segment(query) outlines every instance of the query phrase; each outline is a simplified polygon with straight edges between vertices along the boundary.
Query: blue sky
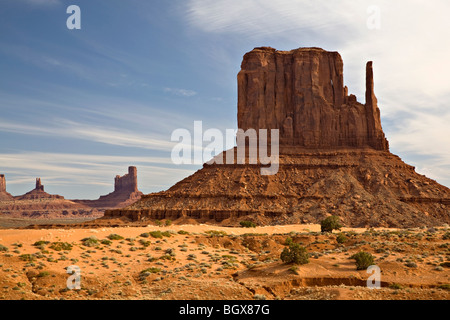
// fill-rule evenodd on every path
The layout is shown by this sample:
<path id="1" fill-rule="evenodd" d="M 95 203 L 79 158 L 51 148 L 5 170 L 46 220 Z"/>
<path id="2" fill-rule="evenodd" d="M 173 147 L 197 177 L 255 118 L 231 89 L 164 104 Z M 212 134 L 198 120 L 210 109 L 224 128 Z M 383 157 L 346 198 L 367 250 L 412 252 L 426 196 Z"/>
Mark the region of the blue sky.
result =
<path id="1" fill-rule="evenodd" d="M 139 0 L 0 0 L 0 173 L 6 173 L 8 191 L 16 196 L 32 189 L 35 177 L 41 177 L 47 191 L 71 198 L 94 199 L 113 190 L 113 176 L 126 173 L 129 165 L 138 166 L 139 189 L 146 193 L 163 190 L 199 169 L 198 165 L 177 166 L 171 163 L 170 152 L 173 144 L 170 140 L 171 132 L 178 128 L 193 129 L 194 120 L 202 120 L 204 128 L 236 128 L 237 100 L 236 76 L 244 53 L 258 46 L 270 46 L 282 50 L 313 46 L 340 52 L 344 61 L 344 80 L 350 91 L 364 103 L 365 62 L 374 60 L 375 90 L 381 111 L 382 123 L 393 152 L 424 174 L 450 187 L 450 84 L 448 80 L 450 48 L 450 4 L 444 0 L 435 0 L 432 7 L 424 1 L 362 1 L 338 0 L 334 1 L 204 0 L 143 1 Z M 81 8 L 81 30 L 68 30 L 66 8 L 73 3 Z M 367 27 L 368 8 L 375 4 L 380 10 L 380 29 L 372 30 Z"/>

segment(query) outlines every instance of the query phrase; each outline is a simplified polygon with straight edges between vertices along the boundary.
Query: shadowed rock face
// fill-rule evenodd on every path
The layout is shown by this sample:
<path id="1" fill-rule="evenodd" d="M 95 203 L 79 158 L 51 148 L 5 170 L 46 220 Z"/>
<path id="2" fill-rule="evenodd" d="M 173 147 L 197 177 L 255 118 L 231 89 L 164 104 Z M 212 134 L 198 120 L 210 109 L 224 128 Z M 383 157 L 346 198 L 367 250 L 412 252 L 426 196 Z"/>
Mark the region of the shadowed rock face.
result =
<path id="1" fill-rule="evenodd" d="M 361 148 L 368 147 L 378 150 L 388 150 L 388 144 L 381 127 L 380 114 L 374 92 L 372 62 L 367 63 L 366 74 L 366 105 L 357 102 L 354 96 L 349 97 L 343 82 L 343 62 L 339 53 L 326 51 L 318 48 L 302 48 L 290 51 L 278 51 L 272 48 L 262 47 L 245 54 L 238 77 L 238 126 L 242 129 L 280 129 L 280 146 L 310 148 L 351 147 Z"/>
<path id="2" fill-rule="evenodd" d="M 137 174 L 137 168 L 131 165 L 128 169 L 128 173 L 122 176 L 116 175 L 115 180 L 114 191 L 106 195 L 102 196 L 97 200 L 72 200 L 78 203 L 81 203 L 90 207 L 95 208 L 118 208 L 126 206 L 131 204 L 141 198 L 142 194 L 138 189 Z"/>

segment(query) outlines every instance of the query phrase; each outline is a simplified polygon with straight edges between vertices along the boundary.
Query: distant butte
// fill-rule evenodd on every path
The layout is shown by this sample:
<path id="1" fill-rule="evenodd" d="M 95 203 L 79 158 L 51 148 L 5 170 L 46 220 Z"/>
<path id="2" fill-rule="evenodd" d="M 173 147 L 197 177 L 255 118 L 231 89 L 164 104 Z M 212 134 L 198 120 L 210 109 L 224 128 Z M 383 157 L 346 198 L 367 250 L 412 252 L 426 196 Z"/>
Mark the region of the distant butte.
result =
<path id="1" fill-rule="evenodd" d="M 450 189 L 426 177 L 415 172 L 415 168 L 405 163 L 397 156 L 389 152 L 389 145 L 381 126 L 380 113 L 374 91 L 372 62 L 366 63 L 366 91 L 364 104 L 358 102 L 354 95 L 349 94 L 343 79 L 343 62 L 339 53 L 326 51 L 319 48 L 301 48 L 290 51 L 281 51 L 268 47 L 259 47 L 245 54 L 238 77 L 238 126 L 242 129 L 280 129 L 280 166 L 277 174 L 266 176 L 260 175 L 260 166 L 251 164 L 204 164 L 202 169 L 179 182 L 166 191 L 145 195 L 137 202 L 123 209 L 106 210 L 104 220 L 118 218 L 143 224 L 152 219 L 195 219 L 199 221 L 220 223 L 224 225 L 239 225 L 239 221 L 250 220 L 260 224 L 318 223 L 324 218 L 332 214 L 340 216 L 345 225 L 355 227 L 409 227 L 439 225 L 450 222 Z M 220 156 L 226 157 L 226 151 Z"/>

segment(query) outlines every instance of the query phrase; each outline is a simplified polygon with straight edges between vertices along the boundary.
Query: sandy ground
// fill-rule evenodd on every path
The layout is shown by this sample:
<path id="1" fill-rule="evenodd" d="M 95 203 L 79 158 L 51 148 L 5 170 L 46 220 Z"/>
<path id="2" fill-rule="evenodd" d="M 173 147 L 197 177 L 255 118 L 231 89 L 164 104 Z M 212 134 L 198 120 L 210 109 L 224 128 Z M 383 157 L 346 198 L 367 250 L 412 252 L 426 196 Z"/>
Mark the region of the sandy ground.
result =
<path id="1" fill-rule="evenodd" d="M 241 228 L 222 227 L 209 225 L 183 225 L 86 229 L 56 229 L 24 230 L 8 229 L 0 230 L 0 266 L 0 299 L 228 299 L 433 299 L 448 299 L 450 278 L 448 266 L 449 250 L 448 228 L 399 230 L 395 229 L 379 229 L 373 230 L 349 228 L 340 229 L 347 239 L 346 243 L 337 243 L 336 233 L 330 234 L 320 234 L 320 226 L 311 224 Z M 356 270 L 355 261 L 349 257 L 358 251 L 366 251 L 375 255 L 375 264 L 381 268 L 381 289 L 367 289 L 367 279 L 370 275 L 364 270 Z M 309 263 L 295 267 L 280 260 L 280 255 L 288 238 L 305 246 L 310 255 Z M 67 281 L 70 276 L 65 269 L 74 264 L 81 269 L 81 290 L 71 290 L 67 288 Z M 81 240 L 94 236 L 99 241 L 89 246 Z M 58 251 L 53 243 L 63 242 L 70 246 Z M 106 241 L 111 234 L 119 235 L 124 239 Z M 164 234 L 150 234 L 154 231 L 159 231 Z"/>

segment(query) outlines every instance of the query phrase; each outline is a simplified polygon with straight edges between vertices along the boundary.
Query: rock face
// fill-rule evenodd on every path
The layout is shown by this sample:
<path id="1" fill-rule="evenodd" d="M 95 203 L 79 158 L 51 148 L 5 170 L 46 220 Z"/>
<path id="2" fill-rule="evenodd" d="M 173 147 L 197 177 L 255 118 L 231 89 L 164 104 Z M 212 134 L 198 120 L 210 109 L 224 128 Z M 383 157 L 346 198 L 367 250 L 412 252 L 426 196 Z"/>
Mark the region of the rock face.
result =
<path id="1" fill-rule="evenodd" d="M 64 197 L 59 195 L 51 195 L 44 191 L 44 187 L 41 183 L 41 179 L 40 178 L 36 178 L 36 180 L 35 189 L 32 190 L 24 195 L 16 197 L 17 200 L 27 200 L 48 199 L 64 199 Z"/>
<path id="2" fill-rule="evenodd" d="M 345 225 L 355 227 L 409 227 L 438 225 L 450 222 L 450 189 L 426 177 L 415 172 L 415 168 L 403 162 L 398 156 L 391 154 L 381 126 L 380 113 L 374 91 L 372 62 L 366 64 L 366 104 L 359 103 L 354 95 L 348 95 L 348 90 L 343 83 L 343 63 L 339 54 L 316 48 L 303 48 L 286 52 L 268 48 L 257 48 L 243 56 L 242 69 L 238 75 L 238 124 L 240 129 L 280 129 L 280 147 L 279 170 L 277 174 L 264 176 L 260 173 L 261 164 L 229 164 L 205 163 L 202 169 L 179 182 L 166 191 L 143 196 L 140 200 L 126 208 L 106 211 L 104 219 L 123 217 L 146 224 L 148 219 L 179 219 L 194 218 L 203 221 L 213 221 L 228 225 L 238 225 L 241 220 L 252 220 L 260 224 L 317 223 L 331 214 L 340 216 Z M 229 150 L 218 156 L 227 159 L 227 152 L 232 151 L 235 155 L 237 150 Z"/>
<path id="3" fill-rule="evenodd" d="M 107 195 L 102 196 L 97 200 L 73 200 L 93 208 L 118 208 L 126 206 L 131 204 L 136 201 L 140 199 L 143 194 L 138 189 L 137 172 L 137 168 L 131 165 L 128 169 L 128 174 L 121 176 L 117 175 L 115 178 L 114 191 Z"/>
<path id="4" fill-rule="evenodd" d="M 4 175 L 5 174 L 0 174 L 0 201 L 11 200 L 13 199 L 13 196 L 6 191 L 6 179 Z"/>
<path id="5" fill-rule="evenodd" d="M 380 113 L 374 92 L 372 62 L 367 62 L 366 73 L 366 105 L 358 103 L 353 95 L 349 97 L 343 81 L 343 62 L 339 53 L 326 51 L 318 48 L 302 48 L 290 51 L 278 51 L 272 48 L 262 47 L 245 54 L 238 77 L 238 126 L 242 129 L 280 129 L 280 146 L 322 149 L 333 147 L 368 147 L 378 150 L 388 150 L 388 143 L 381 128 Z"/>

